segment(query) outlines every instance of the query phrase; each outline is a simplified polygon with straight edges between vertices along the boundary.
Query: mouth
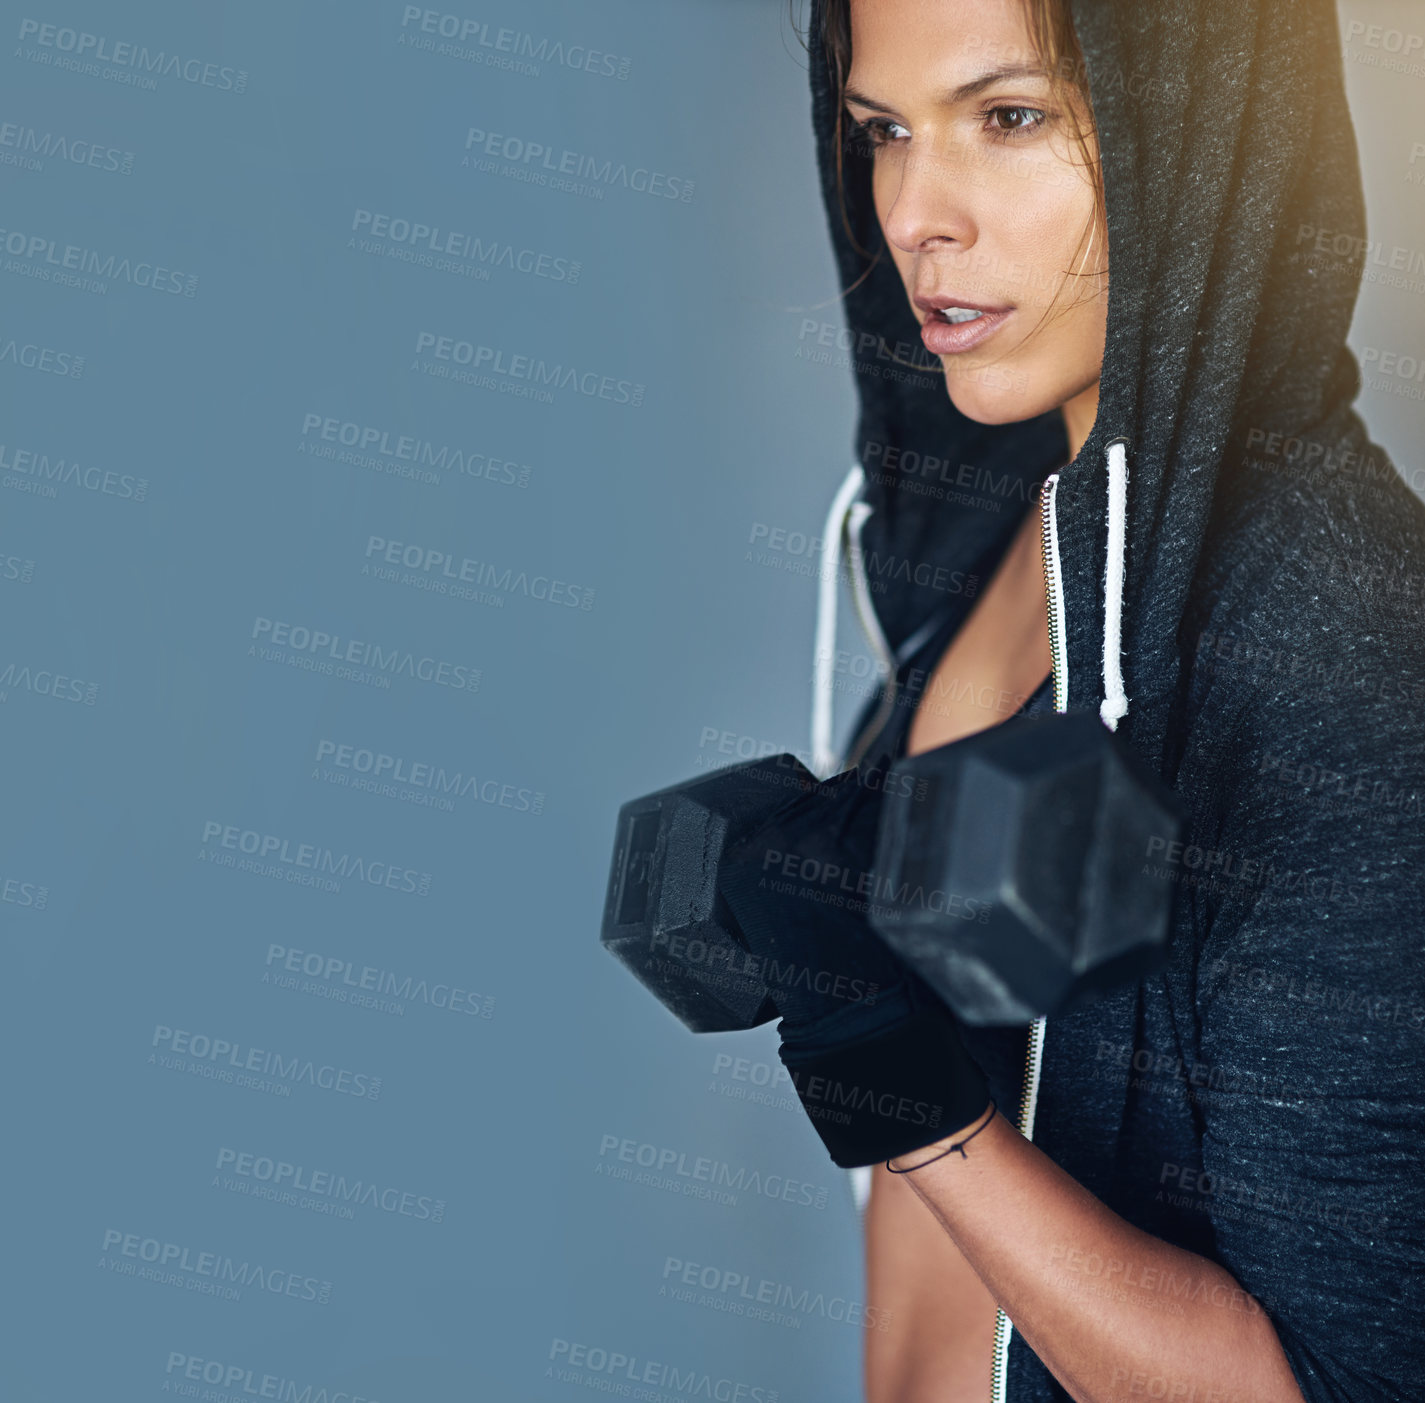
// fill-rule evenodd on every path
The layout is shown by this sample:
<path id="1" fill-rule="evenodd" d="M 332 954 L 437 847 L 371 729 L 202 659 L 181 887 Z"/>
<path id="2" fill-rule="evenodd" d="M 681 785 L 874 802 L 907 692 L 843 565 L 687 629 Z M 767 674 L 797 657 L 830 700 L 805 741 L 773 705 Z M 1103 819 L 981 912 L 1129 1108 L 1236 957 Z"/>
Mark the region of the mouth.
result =
<path id="1" fill-rule="evenodd" d="M 915 299 L 915 305 L 925 313 L 921 326 L 921 341 L 932 354 L 941 355 L 959 354 L 979 346 L 999 329 L 1012 314 L 1014 308 L 979 306 L 959 300 L 938 297 L 933 299 Z"/>
<path id="2" fill-rule="evenodd" d="M 958 325 L 982 318 L 986 313 L 978 309 L 971 309 L 953 306 L 938 309 L 930 313 L 931 317 L 940 318 L 953 325 Z"/>

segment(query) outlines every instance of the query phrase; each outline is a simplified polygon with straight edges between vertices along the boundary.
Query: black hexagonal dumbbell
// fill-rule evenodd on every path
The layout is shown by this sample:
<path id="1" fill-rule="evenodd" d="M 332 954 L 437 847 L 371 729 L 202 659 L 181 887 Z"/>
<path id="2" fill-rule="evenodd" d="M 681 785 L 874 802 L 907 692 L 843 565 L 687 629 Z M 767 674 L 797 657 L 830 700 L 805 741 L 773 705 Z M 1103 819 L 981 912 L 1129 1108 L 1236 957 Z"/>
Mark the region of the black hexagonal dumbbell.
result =
<path id="1" fill-rule="evenodd" d="M 1020 718 L 898 762 L 892 769 L 878 832 L 876 897 L 868 915 L 881 936 L 970 1024 L 1020 1024 L 1081 1006 L 1160 967 L 1166 957 L 1172 884 L 1153 873 L 1149 856 L 1177 838 L 1182 825 L 1180 805 L 1170 790 L 1091 712 Z M 911 788 L 898 775 L 925 782 L 917 803 L 905 798 Z"/>
<path id="2" fill-rule="evenodd" d="M 755 962 L 743 945 L 719 885 L 723 855 L 758 828 L 788 799 L 817 783 L 814 776 L 789 753 L 735 766 L 627 802 L 620 809 L 601 932 L 602 943 L 694 1032 L 745 1030 L 777 1016 Z"/>

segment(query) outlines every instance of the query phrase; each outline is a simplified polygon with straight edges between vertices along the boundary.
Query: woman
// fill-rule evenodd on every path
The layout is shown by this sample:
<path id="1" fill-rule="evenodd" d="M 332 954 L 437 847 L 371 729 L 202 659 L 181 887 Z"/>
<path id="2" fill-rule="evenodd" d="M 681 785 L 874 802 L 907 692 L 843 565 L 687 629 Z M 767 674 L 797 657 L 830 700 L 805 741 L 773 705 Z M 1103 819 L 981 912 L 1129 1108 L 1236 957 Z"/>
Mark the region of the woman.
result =
<path id="1" fill-rule="evenodd" d="M 778 1001 L 784 1055 L 811 1114 L 810 1073 L 892 1080 L 953 1110 L 872 1174 L 866 1217 L 869 1298 L 890 1323 L 867 1337 L 866 1383 L 872 1403 L 965 1399 L 1395 1400 L 1422 1396 L 1425 1319 L 1425 852 L 1416 786 L 1425 781 L 1425 668 L 1412 583 L 1425 560 L 1425 512 L 1351 409 L 1360 378 L 1345 341 L 1360 281 L 1364 210 L 1331 0 L 812 0 L 808 52 L 821 177 L 851 330 L 890 346 L 921 338 L 926 361 L 894 372 L 881 356 L 858 365 L 857 462 L 833 505 L 818 631 L 814 747 L 825 770 L 879 766 L 996 724 L 1014 710 L 1093 710 L 1174 787 L 1189 816 L 1185 844 L 1157 856 L 1175 887 L 1171 952 L 1163 973 L 1033 1029 L 945 1028 L 945 1016 L 891 1000 L 878 1026 L 829 1003 Z M 838 765 L 830 748 L 835 570 L 849 555 L 859 615 L 888 679 Z M 760 945 L 786 955 L 801 938 L 829 964 L 875 961 L 831 916 L 800 925 L 789 904 L 759 925 L 745 893 L 735 908 Z M 820 836 L 865 861 L 867 833 L 847 812 Z M 838 1164 L 869 1163 L 819 1123 Z M 817 840 L 789 819 L 785 844 Z"/>

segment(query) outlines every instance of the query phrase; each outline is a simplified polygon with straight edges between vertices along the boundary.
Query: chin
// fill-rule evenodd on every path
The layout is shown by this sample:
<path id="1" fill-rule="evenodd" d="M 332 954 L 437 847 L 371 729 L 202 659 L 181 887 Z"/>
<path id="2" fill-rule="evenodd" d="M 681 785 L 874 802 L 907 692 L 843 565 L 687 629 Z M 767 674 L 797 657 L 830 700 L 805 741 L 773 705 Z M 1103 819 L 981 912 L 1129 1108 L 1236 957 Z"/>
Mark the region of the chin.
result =
<path id="1" fill-rule="evenodd" d="M 1026 369 L 1024 361 L 1012 355 L 999 363 L 990 362 L 974 368 L 963 366 L 957 357 L 942 357 L 947 392 L 954 406 L 970 420 L 989 426 L 1022 422 L 1059 409 L 1097 380 L 1100 369 L 1096 366 L 1090 371 L 1085 357 L 1083 374 L 1066 377 L 1062 363 L 1056 365 L 1052 356 L 1046 365 L 1044 356 L 1035 356 Z M 1060 361 L 1072 359 L 1072 347 L 1069 354 L 1060 356 Z"/>
<path id="2" fill-rule="evenodd" d="M 949 398 L 956 408 L 969 419 L 985 425 L 998 425 L 1018 422 L 1035 417 L 1059 406 L 1063 402 L 1046 393 L 1029 393 L 1024 373 L 990 365 L 977 372 L 959 371 L 947 366 L 945 377 Z"/>

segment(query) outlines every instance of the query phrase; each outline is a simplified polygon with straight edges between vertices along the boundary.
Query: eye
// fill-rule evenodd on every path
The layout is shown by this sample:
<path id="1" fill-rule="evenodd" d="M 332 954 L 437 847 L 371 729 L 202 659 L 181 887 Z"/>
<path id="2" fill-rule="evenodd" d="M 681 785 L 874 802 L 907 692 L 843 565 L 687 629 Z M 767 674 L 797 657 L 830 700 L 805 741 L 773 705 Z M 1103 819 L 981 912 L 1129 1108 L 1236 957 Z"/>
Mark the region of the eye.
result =
<path id="1" fill-rule="evenodd" d="M 848 132 L 847 139 L 849 144 L 867 146 L 876 149 L 908 136 L 910 132 L 903 125 L 885 117 L 874 117 L 863 121 L 855 122 Z"/>
<path id="2" fill-rule="evenodd" d="M 995 106 L 983 110 L 979 115 L 985 120 L 1002 114 L 1008 124 L 991 126 L 988 130 L 998 140 L 1008 140 L 1030 134 L 1044 125 L 1048 115 L 1042 110 L 1024 106 Z"/>

